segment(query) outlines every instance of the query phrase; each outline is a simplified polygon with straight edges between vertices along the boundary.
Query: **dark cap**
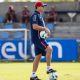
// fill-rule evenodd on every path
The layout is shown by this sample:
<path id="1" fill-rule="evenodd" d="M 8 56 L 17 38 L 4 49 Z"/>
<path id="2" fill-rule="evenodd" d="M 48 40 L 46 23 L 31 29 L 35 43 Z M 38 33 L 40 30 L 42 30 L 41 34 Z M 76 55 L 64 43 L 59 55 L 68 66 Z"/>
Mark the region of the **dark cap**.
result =
<path id="1" fill-rule="evenodd" d="M 36 2 L 35 4 L 35 8 L 38 7 L 44 6 L 43 7 L 48 5 L 46 4 L 45 4 L 42 2 Z"/>

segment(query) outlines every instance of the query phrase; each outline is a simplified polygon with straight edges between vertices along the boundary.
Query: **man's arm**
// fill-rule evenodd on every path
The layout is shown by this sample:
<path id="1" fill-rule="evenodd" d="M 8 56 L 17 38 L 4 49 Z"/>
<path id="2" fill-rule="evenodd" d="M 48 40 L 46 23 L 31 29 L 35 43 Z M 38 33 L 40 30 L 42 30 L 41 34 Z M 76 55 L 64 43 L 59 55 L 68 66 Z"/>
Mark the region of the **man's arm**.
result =
<path id="1" fill-rule="evenodd" d="M 40 31 L 46 31 L 46 32 L 48 35 L 49 37 L 51 35 L 50 30 L 48 28 L 40 26 L 38 24 L 34 24 L 32 25 L 33 29 Z"/>
<path id="2" fill-rule="evenodd" d="M 46 31 L 46 28 L 38 25 L 39 24 L 34 24 L 32 25 L 33 29 L 40 31 Z"/>

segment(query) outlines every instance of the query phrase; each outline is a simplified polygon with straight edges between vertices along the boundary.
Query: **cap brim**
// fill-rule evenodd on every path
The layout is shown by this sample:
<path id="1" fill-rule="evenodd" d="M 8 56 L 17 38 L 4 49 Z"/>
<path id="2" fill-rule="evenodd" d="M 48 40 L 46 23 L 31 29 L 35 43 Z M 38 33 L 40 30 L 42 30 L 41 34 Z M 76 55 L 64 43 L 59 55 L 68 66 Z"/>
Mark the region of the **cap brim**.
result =
<path id="1" fill-rule="evenodd" d="M 44 7 L 48 5 L 47 4 L 43 4 Z"/>

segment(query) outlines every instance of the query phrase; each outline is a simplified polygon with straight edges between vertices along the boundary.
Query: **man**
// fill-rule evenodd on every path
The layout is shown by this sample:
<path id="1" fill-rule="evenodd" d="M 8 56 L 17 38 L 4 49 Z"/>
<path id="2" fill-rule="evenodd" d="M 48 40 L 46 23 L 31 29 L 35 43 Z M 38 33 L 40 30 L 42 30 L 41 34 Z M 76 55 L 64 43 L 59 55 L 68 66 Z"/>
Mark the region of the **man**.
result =
<path id="1" fill-rule="evenodd" d="M 8 12 L 6 14 L 4 21 L 4 23 L 11 23 L 18 22 L 16 13 L 14 9 L 14 6 L 13 5 L 9 5 Z"/>
<path id="2" fill-rule="evenodd" d="M 41 58 L 41 56 L 46 56 L 47 68 L 47 72 L 48 74 L 52 72 L 55 72 L 55 70 L 54 70 L 50 67 L 51 57 L 52 49 L 47 43 L 45 40 L 46 39 L 41 38 L 40 35 L 40 31 L 45 31 L 48 35 L 49 36 L 50 36 L 50 32 L 48 28 L 45 27 L 45 24 L 43 18 L 41 14 L 44 10 L 44 7 L 47 5 L 42 3 L 42 2 L 36 2 L 35 5 L 35 11 L 31 17 L 30 20 L 31 26 L 31 30 L 32 42 L 34 43 L 35 49 L 35 55 L 36 55 L 33 63 L 33 67 L 32 74 L 30 80 L 42 80 L 40 79 L 39 79 L 37 75 L 36 74 L 37 69 L 39 64 L 39 62 Z"/>
<path id="3" fill-rule="evenodd" d="M 51 10 L 50 8 L 49 13 L 47 19 L 48 22 L 56 22 L 57 18 L 57 14 L 55 10 L 55 6 L 51 6 Z"/>
<path id="4" fill-rule="evenodd" d="M 22 22 L 24 23 L 28 23 L 29 21 L 30 16 L 30 12 L 28 8 L 28 6 L 24 6 L 22 12 Z"/>

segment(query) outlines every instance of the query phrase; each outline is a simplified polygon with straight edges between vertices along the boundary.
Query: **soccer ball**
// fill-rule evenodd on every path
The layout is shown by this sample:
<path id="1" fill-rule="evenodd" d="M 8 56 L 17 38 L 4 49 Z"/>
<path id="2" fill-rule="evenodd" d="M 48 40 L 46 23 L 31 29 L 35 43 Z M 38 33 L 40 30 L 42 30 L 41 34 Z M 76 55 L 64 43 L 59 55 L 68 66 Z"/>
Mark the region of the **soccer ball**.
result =
<path id="1" fill-rule="evenodd" d="M 40 37 L 45 39 L 49 37 L 48 36 L 46 32 L 45 31 L 41 31 L 40 33 Z"/>
<path id="2" fill-rule="evenodd" d="M 58 76 L 57 72 L 52 72 L 54 73 L 49 73 L 49 80 L 57 80 Z"/>

